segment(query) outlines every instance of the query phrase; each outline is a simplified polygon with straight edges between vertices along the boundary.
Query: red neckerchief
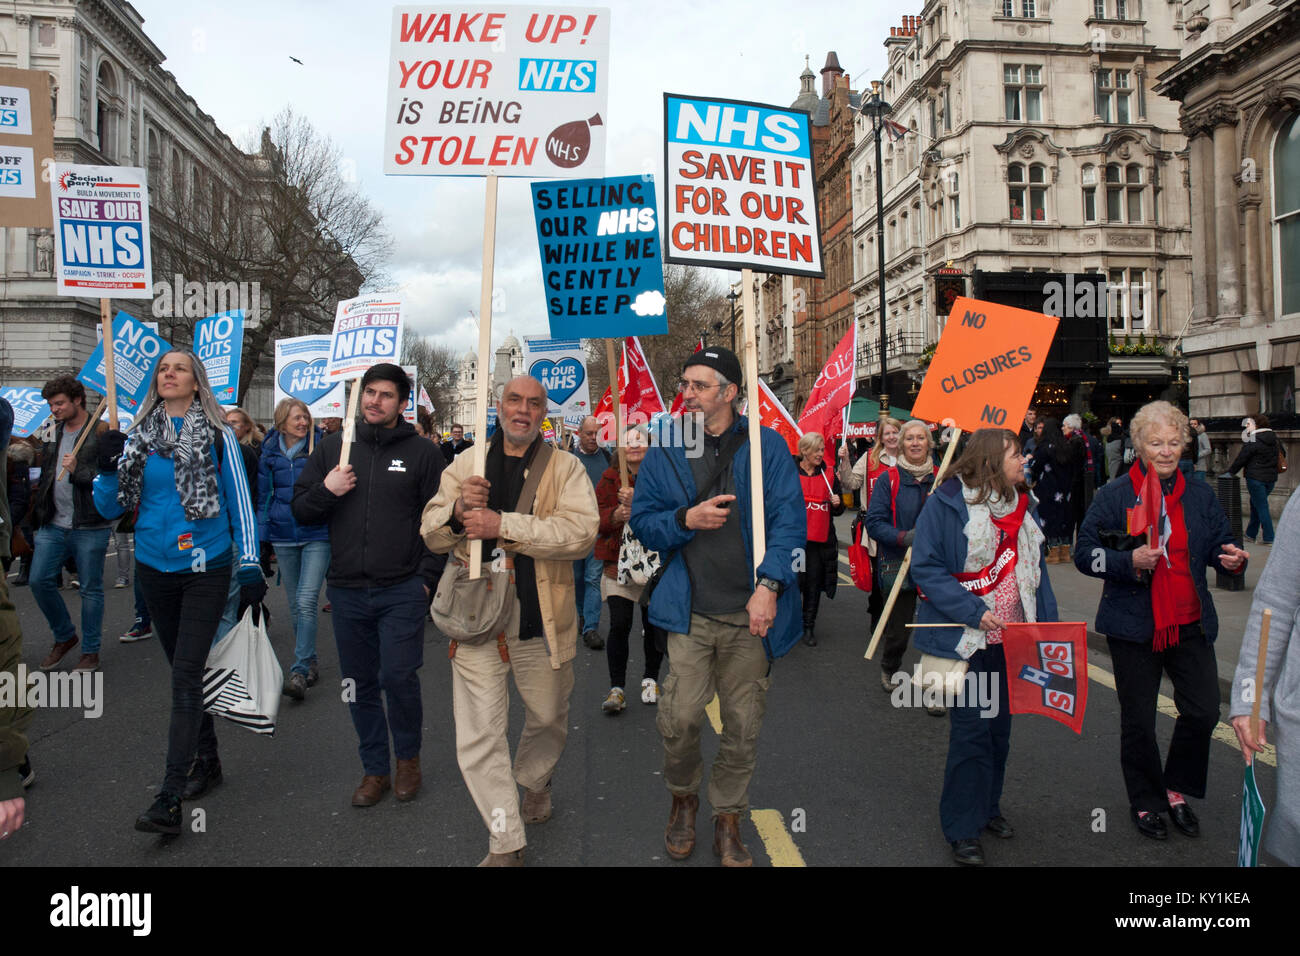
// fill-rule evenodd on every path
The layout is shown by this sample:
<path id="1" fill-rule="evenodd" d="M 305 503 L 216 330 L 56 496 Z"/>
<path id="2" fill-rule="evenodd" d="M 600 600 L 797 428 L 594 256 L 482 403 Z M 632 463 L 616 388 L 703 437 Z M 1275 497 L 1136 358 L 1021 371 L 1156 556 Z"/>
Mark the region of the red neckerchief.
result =
<path id="1" fill-rule="evenodd" d="M 990 594 L 1015 565 L 1018 558 L 1018 538 L 1019 530 L 1027 512 L 1028 494 L 1020 493 L 1017 507 L 1002 517 L 992 516 L 992 522 L 999 531 L 999 540 L 993 560 L 984 568 L 976 571 L 955 573 L 954 577 L 963 588 L 972 593 L 979 595 Z"/>
<path id="2" fill-rule="evenodd" d="M 1176 581 L 1168 561 L 1172 536 L 1179 535 L 1186 541 L 1186 526 L 1179 507 L 1175 516 L 1180 519 L 1176 523 L 1169 517 L 1180 500 L 1185 489 L 1185 481 L 1180 471 L 1175 470 L 1173 487 L 1170 493 L 1164 494 L 1162 489 L 1163 506 L 1160 510 L 1156 546 L 1165 545 L 1166 556 L 1163 562 L 1158 560 L 1152 575 L 1151 598 L 1154 625 L 1153 650 L 1160 653 L 1179 644 L 1179 626 L 1177 622 Z M 1147 478 L 1139 457 L 1130 468 L 1129 475 L 1135 494 L 1140 495 Z"/>

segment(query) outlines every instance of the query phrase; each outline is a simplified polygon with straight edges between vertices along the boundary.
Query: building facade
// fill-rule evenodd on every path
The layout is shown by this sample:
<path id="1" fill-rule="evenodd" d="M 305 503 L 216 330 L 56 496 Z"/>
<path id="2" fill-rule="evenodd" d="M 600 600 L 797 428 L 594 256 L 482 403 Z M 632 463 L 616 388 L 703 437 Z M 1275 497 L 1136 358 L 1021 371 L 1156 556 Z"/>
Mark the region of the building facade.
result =
<path id="1" fill-rule="evenodd" d="M 458 362 L 458 371 L 454 422 L 463 425 L 468 433 L 476 429 L 477 414 L 478 360 L 477 353 L 471 350 L 466 352 Z M 494 404 L 499 388 L 512 378 L 523 374 L 522 344 L 512 331 L 496 349 L 492 368 L 486 373 L 492 376 L 489 388 L 489 403 Z"/>

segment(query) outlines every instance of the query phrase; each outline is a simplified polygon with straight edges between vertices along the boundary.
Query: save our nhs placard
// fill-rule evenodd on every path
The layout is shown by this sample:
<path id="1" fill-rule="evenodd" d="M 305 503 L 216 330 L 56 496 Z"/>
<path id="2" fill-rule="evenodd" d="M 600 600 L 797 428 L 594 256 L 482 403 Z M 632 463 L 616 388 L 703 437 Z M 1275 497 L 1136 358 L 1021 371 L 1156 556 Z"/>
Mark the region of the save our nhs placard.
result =
<path id="1" fill-rule="evenodd" d="M 49 406 L 42 396 L 41 388 L 27 387 L 0 387 L 0 398 L 7 400 L 13 409 L 14 417 L 12 436 L 17 438 L 29 437 L 48 417 L 51 412 Z"/>
<path id="2" fill-rule="evenodd" d="M 667 186 L 664 226 L 668 262 L 732 269 L 750 268 L 771 273 L 824 277 L 808 114 L 755 103 L 715 98 L 694 98 L 665 93 L 665 170 Z"/>
<path id="3" fill-rule="evenodd" d="M 542 264 L 546 305 L 551 335 L 558 339 L 667 334 L 667 324 L 654 183 L 651 177 L 629 176 L 612 178 L 533 183 L 531 187 Z"/>
<path id="4" fill-rule="evenodd" d="M 110 298 L 153 298 L 149 236 L 149 213 L 145 169 L 133 167 L 79 165 L 56 163 L 51 188 L 55 237 L 57 289 L 58 295 Z"/>
<path id="5" fill-rule="evenodd" d="M 373 365 L 381 363 L 399 364 L 401 345 L 402 313 L 400 296 L 394 291 L 361 296 L 338 302 L 327 371 L 331 378 L 359 378 Z"/>
<path id="6" fill-rule="evenodd" d="M 346 399 L 344 382 L 328 377 L 327 370 L 332 336 L 320 334 L 277 340 L 275 346 L 274 397 L 276 404 L 286 398 L 295 398 L 306 403 L 313 418 L 343 417 Z"/>
<path id="7" fill-rule="evenodd" d="M 195 352 L 204 367 L 213 393 L 218 403 L 224 405 L 235 404 L 239 380 L 244 324 L 244 311 L 237 309 L 207 317 L 196 323 L 194 336 Z"/>
<path id="8" fill-rule="evenodd" d="M 153 369 L 162 354 L 170 348 L 168 343 L 130 315 L 119 311 L 113 321 L 114 368 L 116 384 L 116 400 L 119 408 L 132 414 L 138 410 L 147 393 L 152 380 Z M 101 340 L 76 378 L 86 387 L 101 394 L 107 395 L 107 382 L 104 357 L 104 344 Z"/>
<path id="9" fill-rule="evenodd" d="M 580 418 L 591 414 L 588 380 L 585 365 L 585 352 L 581 339 L 554 339 L 536 336 L 525 336 L 523 342 L 523 365 L 526 373 L 542 383 L 548 394 L 548 417 Z"/>

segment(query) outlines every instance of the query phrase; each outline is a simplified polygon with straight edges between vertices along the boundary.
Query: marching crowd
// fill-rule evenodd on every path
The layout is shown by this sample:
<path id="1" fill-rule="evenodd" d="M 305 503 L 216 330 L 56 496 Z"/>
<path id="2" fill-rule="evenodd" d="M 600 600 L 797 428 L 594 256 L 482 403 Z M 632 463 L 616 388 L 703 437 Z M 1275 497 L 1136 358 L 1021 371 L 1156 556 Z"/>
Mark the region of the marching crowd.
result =
<path id="1" fill-rule="evenodd" d="M 90 420 L 81 384 L 63 376 L 44 386 L 53 421 L 40 440 L 8 440 L 12 414 L 0 403 L 9 495 L 0 504 L 0 555 L 19 564 L 16 586 L 28 584 L 53 638 L 41 669 L 57 668 L 79 647 L 78 671 L 100 668 L 105 551 L 116 537 L 119 587 L 135 586 L 136 619 L 122 643 L 158 638 L 171 667 L 172 698 L 161 787 L 135 829 L 179 835 L 183 807 L 223 780 L 215 725 L 203 708 L 203 672 L 209 649 L 250 608 L 261 609 L 274 563 L 286 593 L 294 642 L 282 694 L 300 702 L 320 678 L 316 643 L 319 613 L 329 611 L 364 776 L 350 798 L 356 808 L 419 794 L 424 636 L 429 616 L 449 640 L 457 762 L 490 837 L 484 865 L 521 866 L 529 827 L 550 819 L 555 771 L 564 750 L 579 642 L 606 654 L 611 688 L 599 707 L 611 717 L 626 709 L 634 620 L 642 621 L 640 702 L 655 706 L 670 804 L 663 842 L 673 860 L 692 855 L 704 770 L 699 738 L 714 694 L 723 726 L 705 794 L 713 815 L 713 849 L 725 867 L 753 863 L 740 835 L 775 663 L 800 642 L 815 648 L 820 601 L 836 597 L 841 555 L 834 522 L 852 491 L 871 554 L 870 633 L 883 624 L 880 687 L 893 693 L 914 621 L 924 669 L 941 675 L 997 675 L 997 711 L 965 698 L 926 709 L 950 720 L 949 749 L 939 801 L 939 825 L 957 863 L 984 864 L 982 836 L 1013 837 L 1001 800 L 1011 737 L 1003 633 L 1008 624 L 1058 620 L 1047 564 L 1068 562 L 1105 582 L 1094 628 L 1107 639 L 1120 707 L 1120 763 L 1135 828 L 1149 838 L 1200 832 L 1190 801 L 1206 797 L 1210 741 L 1220 713 L 1214 642 L 1219 628 L 1206 571 L 1243 574 L 1247 561 L 1205 476 L 1211 452 L 1204 428 L 1164 401 L 1090 431 L 1077 415 L 1041 420 L 1031 408 L 1020 431 L 984 429 L 937 449 L 927 422 L 882 419 L 874 446 L 836 451 L 816 432 L 803 435 L 794 456 L 779 433 L 765 427 L 755 450 L 742 409 L 740 361 L 728 349 L 707 347 L 687 358 L 679 385 L 687 415 L 653 437 L 645 427 L 627 427 L 614 454 L 599 444 L 600 422 L 587 418 L 567 452 L 541 437 L 548 396 L 538 380 L 523 375 L 505 384 L 479 476 L 461 425 L 441 444 L 428 418 L 405 422 L 411 383 L 398 366 L 374 365 L 360 381 L 360 410 L 346 449 L 340 419 L 315 421 L 302 401 L 282 400 L 266 433 L 244 413 L 217 405 L 200 362 L 186 349 L 164 354 L 132 426 L 124 433 Z M 1270 813 L 1267 850 L 1283 862 L 1300 865 L 1296 680 L 1300 522 L 1291 502 L 1256 594 L 1238 675 L 1252 672 L 1262 604 L 1284 622 L 1269 643 L 1262 719 L 1280 729 L 1279 807 Z M 1255 416 L 1231 472 L 1245 471 L 1252 506 L 1247 538 L 1275 544 L 1266 500 L 1284 460 L 1264 416 Z M 33 772 L 24 734 L 31 710 L 0 710 L 0 839 L 20 827 Z M 15 670 L 23 637 L 6 586 L 0 589 L 0 669 Z M 1165 757 L 1156 740 L 1156 701 L 1163 673 L 1171 679 L 1179 712 Z M 1130 510 L 1157 493 L 1166 517 L 1158 541 L 1129 531 Z M 1263 747 L 1236 682 L 1230 715 L 1246 759 Z M 527 714 L 513 760 L 506 731 L 511 676 Z M 753 474 L 761 475 L 765 550 L 754 566 Z M 79 632 L 59 591 L 70 561 L 81 593 Z"/>

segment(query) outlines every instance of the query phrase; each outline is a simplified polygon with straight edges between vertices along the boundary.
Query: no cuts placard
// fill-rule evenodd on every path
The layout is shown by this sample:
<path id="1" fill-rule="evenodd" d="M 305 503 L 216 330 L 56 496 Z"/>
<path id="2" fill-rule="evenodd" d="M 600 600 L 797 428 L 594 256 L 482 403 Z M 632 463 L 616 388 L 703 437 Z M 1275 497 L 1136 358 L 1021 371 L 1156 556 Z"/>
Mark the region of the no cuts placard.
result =
<path id="1" fill-rule="evenodd" d="M 397 293 L 377 293 L 339 302 L 332 336 L 328 373 L 331 378 L 359 378 L 373 365 L 381 363 L 399 364 L 402 324 L 401 302 Z"/>
<path id="2" fill-rule="evenodd" d="M 237 309 L 207 317 L 196 324 L 194 338 L 195 352 L 205 368 L 213 394 L 219 404 L 230 405 L 235 404 L 239 382 L 245 315 L 243 311 Z"/>
<path id="3" fill-rule="evenodd" d="M 692 98 L 665 93 L 665 164 L 666 176 L 665 229 L 666 261 L 677 263 L 820 277 L 824 276 L 810 141 L 808 114 L 742 101 Z"/>
<path id="4" fill-rule="evenodd" d="M 556 177 L 598 176 L 603 172 L 608 86 L 609 9 L 598 8 L 507 6 L 394 7 L 385 140 L 385 174 Z"/>
<path id="5" fill-rule="evenodd" d="M 9 402 L 14 414 L 12 437 L 21 438 L 31 435 L 50 415 L 50 407 L 42 396 L 40 388 L 30 387 L 0 387 L 0 397 Z"/>
<path id="6" fill-rule="evenodd" d="M 55 164 L 51 192 L 55 229 L 57 291 L 58 295 L 111 298 L 153 298 L 149 237 L 149 214 L 145 170 L 131 167 Z"/>
<path id="7" fill-rule="evenodd" d="M 115 392 L 117 407 L 131 414 L 137 412 L 149 389 L 155 364 L 170 345 L 143 324 L 124 312 L 118 312 L 112 322 Z M 103 395 L 109 394 L 104 349 L 102 338 L 76 379 L 88 388 Z"/>

